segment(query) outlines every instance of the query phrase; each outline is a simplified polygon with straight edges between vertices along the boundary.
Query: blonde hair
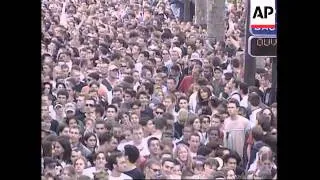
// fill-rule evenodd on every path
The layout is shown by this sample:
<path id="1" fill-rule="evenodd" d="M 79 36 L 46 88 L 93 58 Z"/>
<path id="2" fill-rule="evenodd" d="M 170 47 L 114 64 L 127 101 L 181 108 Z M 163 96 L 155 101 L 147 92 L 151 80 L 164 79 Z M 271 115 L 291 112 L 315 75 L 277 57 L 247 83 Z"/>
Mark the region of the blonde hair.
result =
<path id="1" fill-rule="evenodd" d="M 192 169 L 192 160 L 191 153 L 187 145 L 180 143 L 182 144 L 178 144 L 174 152 L 173 157 L 179 161 L 180 161 L 183 166 L 183 168 L 188 168 Z M 187 160 L 186 162 L 182 162 L 179 157 L 179 151 L 183 148 L 185 148 L 186 149 L 188 153 Z"/>

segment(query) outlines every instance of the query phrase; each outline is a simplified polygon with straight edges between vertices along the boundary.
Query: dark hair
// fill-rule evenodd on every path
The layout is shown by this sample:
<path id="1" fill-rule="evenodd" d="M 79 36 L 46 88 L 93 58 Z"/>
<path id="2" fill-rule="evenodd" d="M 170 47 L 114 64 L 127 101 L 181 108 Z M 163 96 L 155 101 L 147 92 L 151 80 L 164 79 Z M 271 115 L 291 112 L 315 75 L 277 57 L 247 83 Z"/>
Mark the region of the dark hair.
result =
<path id="1" fill-rule="evenodd" d="M 240 85 L 240 90 L 242 90 L 242 92 L 244 95 L 248 94 L 248 84 L 244 82 L 241 82 Z"/>
<path id="2" fill-rule="evenodd" d="M 200 102 L 204 101 L 204 98 L 203 100 L 200 94 L 202 94 L 200 92 L 201 90 L 207 93 L 208 95 L 208 101 L 209 99 L 212 94 L 210 88 L 206 86 L 203 86 L 199 88 L 201 89 L 198 90 L 198 95 L 197 96 Z"/>
<path id="3" fill-rule="evenodd" d="M 114 152 L 109 156 L 108 156 L 107 160 L 108 164 L 107 162 L 107 168 L 111 170 L 112 172 L 113 168 L 113 165 L 117 165 L 117 158 L 125 157 L 123 156 L 125 155 L 121 152 Z"/>
<path id="4" fill-rule="evenodd" d="M 157 105 L 155 109 L 163 109 L 161 110 L 166 111 L 166 108 L 164 104 L 161 103 Z"/>
<path id="5" fill-rule="evenodd" d="M 111 108 L 115 109 L 115 112 L 118 112 L 118 110 L 116 106 L 111 104 L 112 105 L 108 105 L 106 108 L 107 111 L 110 107 Z"/>
<path id="6" fill-rule="evenodd" d="M 155 141 L 155 140 L 160 142 L 160 140 L 156 137 L 153 137 L 149 138 L 147 142 L 148 146 L 149 147 L 150 147 L 151 141 Z"/>
<path id="7" fill-rule="evenodd" d="M 63 147 L 64 151 L 62 156 L 62 160 L 66 162 L 66 163 L 70 163 L 71 161 L 71 154 L 72 150 L 71 145 L 69 139 L 69 137 L 65 136 L 58 136 L 56 140 L 56 142 L 57 142 Z"/>
<path id="8" fill-rule="evenodd" d="M 102 145 L 106 142 L 108 142 L 109 143 L 112 139 L 113 135 L 111 134 L 113 133 L 107 132 L 104 133 L 99 136 L 99 141 L 100 145 Z"/>
<path id="9" fill-rule="evenodd" d="M 241 160 L 241 158 L 238 153 L 234 151 L 230 151 L 230 153 L 223 156 L 223 159 L 224 163 L 227 163 L 229 159 L 235 159 L 237 162 L 236 163 L 238 166 Z"/>
<path id="10" fill-rule="evenodd" d="M 67 124 L 61 123 L 59 123 L 58 130 L 58 135 L 60 135 L 65 128 L 68 127 L 69 128 Z"/>
<path id="11" fill-rule="evenodd" d="M 162 167 L 166 161 L 168 161 L 174 163 L 175 163 L 173 158 L 163 158 L 162 163 Z"/>
<path id="12" fill-rule="evenodd" d="M 56 83 L 56 87 L 57 89 L 59 85 L 61 85 L 65 88 L 63 89 L 66 89 L 66 87 L 65 83 L 59 82 Z"/>
<path id="13" fill-rule="evenodd" d="M 270 117 L 262 113 L 263 114 L 261 114 L 258 116 L 257 117 L 258 125 L 260 125 L 263 131 L 268 132 L 270 132 L 271 128 L 271 121 Z"/>
<path id="14" fill-rule="evenodd" d="M 249 103 L 253 106 L 259 106 L 260 102 L 260 98 L 258 94 L 254 92 L 253 92 L 249 94 L 248 99 Z"/>
<path id="15" fill-rule="evenodd" d="M 141 103 L 140 100 L 136 100 L 131 104 L 131 108 L 135 105 L 139 107 L 141 107 Z"/>
<path id="16" fill-rule="evenodd" d="M 263 140 L 263 136 L 264 136 L 262 127 L 259 125 L 255 126 L 252 128 L 252 136 L 256 142 L 257 141 Z"/>
<path id="17" fill-rule="evenodd" d="M 106 159 L 105 153 L 103 151 L 99 151 L 95 153 L 94 153 L 92 157 L 93 161 L 95 161 L 96 160 L 98 155 L 100 154 L 104 154 L 104 155 Z"/>
<path id="18" fill-rule="evenodd" d="M 93 138 L 94 136 L 96 140 L 97 139 L 96 135 L 94 134 L 96 133 L 90 132 L 87 133 L 86 132 L 83 138 L 83 141 L 87 141 L 89 138 L 93 136 Z"/>
<path id="19" fill-rule="evenodd" d="M 145 96 L 149 97 L 149 94 L 145 91 L 141 91 L 137 93 L 136 98 L 139 99 L 141 95 L 145 95 Z"/>
<path id="20" fill-rule="evenodd" d="M 233 98 L 232 98 L 228 100 L 228 104 L 233 103 L 231 104 L 235 104 L 238 109 L 240 106 L 240 105 L 239 101 Z"/>
<path id="21" fill-rule="evenodd" d="M 162 117 L 158 118 L 155 118 L 153 121 L 153 122 L 155 125 L 155 129 L 159 130 L 163 130 L 164 126 L 165 128 L 166 123 L 166 119 Z"/>
<path id="22" fill-rule="evenodd" d="M 67 96 L 66 97 L 67 100 L 69 98 L 69 94 L 67 90 L 63 89 L 59 90 L 57 93 L 57 97 L 61 95 L 63 96 Z"/>
<path id="23" fill-rule="evenodd" d="M 97 105 L 95 108 L 95 112 L 98 113 L 99 113 L 103 116 L 104 115 L 104 111 L 105 111 L 103 106 L 101 105 Z"/>
<path id="24" fill-rule="evenodd" d="M 140 155 L 140 153 L 137 147 L 133 145 L 125 145 L 124 148 L 125 153 L 124 153 L 127 157 L 128 155 L 128 159 L 130 163 L 136 163 L 136 162 L 138 159 Z"/>

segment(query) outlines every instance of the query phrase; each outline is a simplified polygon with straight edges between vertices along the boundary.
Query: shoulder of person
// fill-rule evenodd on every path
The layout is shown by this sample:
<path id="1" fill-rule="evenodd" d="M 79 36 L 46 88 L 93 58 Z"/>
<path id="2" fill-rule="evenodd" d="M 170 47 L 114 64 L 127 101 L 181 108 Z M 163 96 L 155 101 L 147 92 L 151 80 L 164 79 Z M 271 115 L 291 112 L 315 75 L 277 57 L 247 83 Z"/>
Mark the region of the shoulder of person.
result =
<path id="1" fill-rule="evenodd" d="M 123 173 L 121 173 L 120 178 L 121 179 L 125 180 L 129 180 L 133 179 L 133 178 Z"/>

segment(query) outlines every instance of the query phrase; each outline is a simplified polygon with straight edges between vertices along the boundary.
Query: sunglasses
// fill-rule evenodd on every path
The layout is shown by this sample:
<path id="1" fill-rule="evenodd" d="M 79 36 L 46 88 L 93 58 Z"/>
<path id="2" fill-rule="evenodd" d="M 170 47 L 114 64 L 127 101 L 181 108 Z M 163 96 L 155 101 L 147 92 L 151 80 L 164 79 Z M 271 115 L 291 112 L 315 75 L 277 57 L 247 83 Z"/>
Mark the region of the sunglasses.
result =
<path id="1" fill-rule="evenodd" d="M 156 112 L 157 115 L 159 115 L 163 114 L 163 112 Z"/>

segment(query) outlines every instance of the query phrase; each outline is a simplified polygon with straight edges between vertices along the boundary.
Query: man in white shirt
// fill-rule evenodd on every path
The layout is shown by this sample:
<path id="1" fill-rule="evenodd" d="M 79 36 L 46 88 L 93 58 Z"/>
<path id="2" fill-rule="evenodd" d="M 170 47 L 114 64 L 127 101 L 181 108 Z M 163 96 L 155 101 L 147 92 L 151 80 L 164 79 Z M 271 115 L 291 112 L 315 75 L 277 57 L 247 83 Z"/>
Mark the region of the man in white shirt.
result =
<path id="1" fill-rule="evenodd" d="M 123 173 L 125 171 L 127 163 L 126 164 L 126 159 L 123 153 L 121 152 L 117 152 L 113 154 L 108 158 L 108 169 L 111 170 L 107 173 L 109 173 L 109 175 L 108 179 L 111 180 L 129 180 L 133 179 L 129 176 Z"/>
<path id="2" fill-rule="evenodd" d="M 141 125 L 135 125 L 132 129 L 132 134 L 133 140 L 128 142 L 124 143 L 118 145 L 118 150 L 119 150 L 123 152 L 124 150 L 124 146 L 128 144 L 136 146 L 139 150 L 141 156 L 148 156 L 150 153 L 147 147 L 147 138 L 143 138 L 144 136 L 144 134 L 143 129 Z"/>

